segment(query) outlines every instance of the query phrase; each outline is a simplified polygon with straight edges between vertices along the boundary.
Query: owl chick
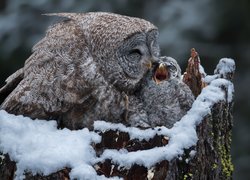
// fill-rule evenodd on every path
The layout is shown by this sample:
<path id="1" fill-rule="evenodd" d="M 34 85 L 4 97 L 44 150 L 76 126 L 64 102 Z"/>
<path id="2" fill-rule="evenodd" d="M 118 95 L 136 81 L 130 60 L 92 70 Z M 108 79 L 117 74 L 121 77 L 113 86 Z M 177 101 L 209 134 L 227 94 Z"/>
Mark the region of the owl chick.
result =
<path id="1" fill-rule="evenodd" d="M 153 69 L 150 71 L 148 73 L 143 80 L 142 87 L 141 91 L 139 92 L 142 103 L 145 110 L 143 114 L 147 113 L 147 118 L 144 118 L 144 123 L 148 124 L 150 127 L 161 126 L 165 126 L 171 128 L 173 124 L 182 118 L 191 107 L 194 100 L 194 96 L 188 86 L 182 82 L 181 77 L 181 70 L 176 60 L 170 57 L 161 57 L 159 63 L 155 63 Z"/>
<path id="2" fill-rule="evenodd" d="M 94 120 L 104 120 L 114 122 L 119 122 L 127 118 L 128 98 L 133 95 L 140 85 L 141 80 L 145 75 L 151 66 L 152 62 L 156 61 L 159 55 L 158 32 L 157 28 L 149 22 L 142 19 L 109 13 L 99 12 L 91 13 L 70 13 L 48 14 L 52 16 L 59 16 L 66 19 L 50 27 L 47 32 L 45 37 L 33 47 L 33 53 L 26 61 L 24 67 L 12 75 L 6 80 L 7 84 L 0 91 L 1 100 L 4 96 L 4 100 L 0 108 L 12 114 L 28 116 L 34 119 L 37 118 L 50 120 L 51 119 L 57 120 L 60 128 L 66 127 L 70 129 L 77 129 L 85 127 L 91 128 Z"/>

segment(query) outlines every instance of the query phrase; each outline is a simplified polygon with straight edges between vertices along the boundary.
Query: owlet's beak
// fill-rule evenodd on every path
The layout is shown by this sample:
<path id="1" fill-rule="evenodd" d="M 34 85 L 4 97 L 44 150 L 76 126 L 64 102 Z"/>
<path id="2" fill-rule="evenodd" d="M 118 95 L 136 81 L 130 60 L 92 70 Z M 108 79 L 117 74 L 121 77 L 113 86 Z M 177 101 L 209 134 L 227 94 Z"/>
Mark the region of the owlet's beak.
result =
<path id="1" fill-rule="evenodd" d="M 167 67 L 164 63 L 160 63 L 158 67 L 157 67 L 153 76 L 153 78 L 156 83 L 157 84 L 158 84 L 162 81 L 170 79 L 169 78 L 169 72 Z"/>

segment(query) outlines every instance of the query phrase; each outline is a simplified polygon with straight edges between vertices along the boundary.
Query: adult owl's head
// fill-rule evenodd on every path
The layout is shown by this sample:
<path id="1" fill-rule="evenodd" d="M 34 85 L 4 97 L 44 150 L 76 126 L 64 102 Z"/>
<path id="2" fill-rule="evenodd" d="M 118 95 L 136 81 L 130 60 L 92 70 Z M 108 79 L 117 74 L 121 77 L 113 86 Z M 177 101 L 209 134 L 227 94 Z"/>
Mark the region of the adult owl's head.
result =
<path id="1" fill-rule="evenodd" d="M 97 13 L 73 14 L 64 13 L 56 14 L 54 15 L 65 17 L 79 26 L 81 31 L 82 31 L 83 37 L 89 52 L 89 56 L 97 65 L 100 72 L 106 80 L 120 90 L 127 91 L 134 90 L 136 86 L 151 66 L 152 62 L 157 60 L 159 55 L 158 32 L 157 28 L 152 24 L 145 20 L 137 18 L 108 13 L 99 12 Z"/>

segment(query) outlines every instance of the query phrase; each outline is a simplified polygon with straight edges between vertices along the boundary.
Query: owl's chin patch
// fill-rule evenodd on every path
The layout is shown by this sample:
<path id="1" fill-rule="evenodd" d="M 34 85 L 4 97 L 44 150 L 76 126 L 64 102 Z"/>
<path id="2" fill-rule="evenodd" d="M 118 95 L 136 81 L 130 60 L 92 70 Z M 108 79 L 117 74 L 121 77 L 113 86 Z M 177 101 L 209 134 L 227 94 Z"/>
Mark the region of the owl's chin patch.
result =
<path id="1" fill-rule="evenodd" d="M 156 68 L 153 78 L 156 83 L 157 84 L 158 84 L 162 81 L 170 79 L 169 78 L 169 73 L 167 67 L 163 64 L 162 63 Z"/>

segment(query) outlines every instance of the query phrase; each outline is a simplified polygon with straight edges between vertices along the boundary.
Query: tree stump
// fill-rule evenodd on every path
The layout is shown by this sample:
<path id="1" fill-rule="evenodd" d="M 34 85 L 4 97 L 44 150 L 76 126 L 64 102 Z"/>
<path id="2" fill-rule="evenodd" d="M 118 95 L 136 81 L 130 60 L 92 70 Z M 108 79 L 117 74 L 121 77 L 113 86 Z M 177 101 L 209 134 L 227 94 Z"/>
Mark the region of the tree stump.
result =
<path id="1" fill-rule="evenodd" d="M 95 132 L 101 135 L 102 139 L 99 144 L 93 144 L 98 160 L 93 166 L 99 176 L 103 175 L 108 178 L 111 177 L 119 177 L 125 179 L 134 179 L 138 180 L 143 179 L 153 179 L 157 180 L 170 179 L 232 179 L 233 167 L 230 154 L 233 118 L 232 113 L 233 104 L 232 93 L 233 85 L 231 83 L 235 69 L 234 60 L 222 59 L 215 70 L 215 74 L 211 76 L 206 76 L 200 64 L 200 59 L 195 49 L 192 49 L 186 72 L 183 77 L 183 81 L 189 86 L 193 93 L 197 97 L 196 101 L 207 103 L 209 101 L 211 108 L 203 115 L 201 120 L 195 122 L 197 138 L 196 143 L 190 144 L 182 149 L 174 156 L 159 159 L 155 164 L 147 164 L 134 160 L 132 164 L 126 166 L 120 162 L 114 157 L 105 156 L 106 150 L 117 150 L 114 152 L 122 154 L 120 151 L 124 151 L 125 155 L 130 153 L 145 152 L 156 149 L 167 148 L 175 142 L 171 142 L 172 138 L 163 133 L 167 131 L 164 127 L 160 127 L 153 129 L 140 130 L 145 131 L 156 132 L 152 137 L 144 139 L 131 137 L 130 127 L 124 127 L 123 130 L 119 129 L 106 129 L 95 128 Z M 5 180 L 9 180 L 14 179 L 16 168 L 15 162 L 11 161 L 8 155 L 0 155 L 0 179 Z M 70 179 L 69 173 L 72 170 L 66 166 L 65 168 L 48 176 L 38 175 L 33 175 L 27 171 L 25 175 L 25 179 L 30 180 L 65 180 Z M 205 86 L 219 88 L 224 94 L 223 98 L 216 102 L 211 96 L 207 99 L 202 96 L 206 93 L 202 90 Z"/>

